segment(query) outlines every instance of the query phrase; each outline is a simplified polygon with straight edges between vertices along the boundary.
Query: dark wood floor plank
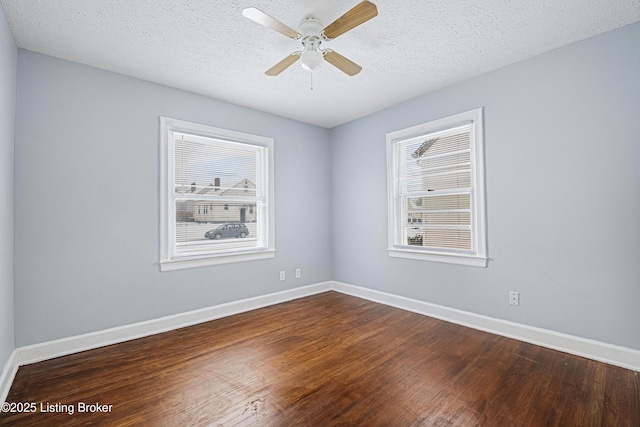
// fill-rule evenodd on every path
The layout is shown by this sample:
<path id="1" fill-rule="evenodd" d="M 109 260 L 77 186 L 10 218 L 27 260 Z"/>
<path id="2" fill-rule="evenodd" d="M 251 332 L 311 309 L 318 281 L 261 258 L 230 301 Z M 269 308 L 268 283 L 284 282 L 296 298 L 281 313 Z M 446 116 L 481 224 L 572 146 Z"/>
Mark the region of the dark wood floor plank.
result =
<path id="1" fill-rule="evenodd" d="M 604 399 L 602 417 L 602 425 L 622 425 L 630 419 L 635 420 L 640 420 L 640 372 L 635 372 L 631 375 L 626 371 L 610 366 L 606 366 L 606 376 L 604 390 Z"/>
<path id="2" fill-rule="evenodd" d="M 329 292 L 140 339 L 21 367 L 6 401 L 58 404 L 76 407 L 79 402 L 113 405 L 110 413 L 0 413 L 1 426 L 60 426 L 91 425 L 124 426 L 369 426 L 640 426 L 640 380 L 637 372 L 630 371 L 333 292 Z"/>

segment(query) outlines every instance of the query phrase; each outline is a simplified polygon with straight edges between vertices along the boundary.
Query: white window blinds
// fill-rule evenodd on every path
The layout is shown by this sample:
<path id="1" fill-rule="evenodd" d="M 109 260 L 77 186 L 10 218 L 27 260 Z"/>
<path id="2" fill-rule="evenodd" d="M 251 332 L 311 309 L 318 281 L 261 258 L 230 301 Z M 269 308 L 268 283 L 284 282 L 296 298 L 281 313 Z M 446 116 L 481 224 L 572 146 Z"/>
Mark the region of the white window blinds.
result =
<path id="1" fill-rule="evenodd" d="M 397 207 L 400 211 L 397 219 L 402 223 L 397 225 L 399 244 L 446 249 L 472 250 L 471 231 L 471 197 L 470 124 L 445 132 L 429 135 L 419 139 L 398 144 L 398 148 L 401 152 L 398 199 Z"/>
<path id="2" fill-rule="evenodd" d="M 262 248 L 266 247 L 266 229 L 263 222 L 266 217 L 265 180 L 263 167 L 266 148 L 176 132 L 174 135 L 174 196 L 176 211 L 175 236 L 175 255 L 196 255 L 213 251 L 218 252 Z M 226 224 L 238 224 L 244 226 L 237 230 L 217 229 Z"/>
<path id="3" fill-rule="evenodd" d="M 477 139 L 477 123 L 472 119 L 450 121 L 450 125 L 443 127 L 441 121 L 435 126 L 423 125 L 400 132 L 397 138 L 388 138 L 390 169 L 389 183 L 390 199 L 390 250 L 424 253 L 447 254 L 454 256 L 483 256 L 484 236 L 478 212 L 479 186 Z M 430 127 L 438 129 L 429 132 Z"/>

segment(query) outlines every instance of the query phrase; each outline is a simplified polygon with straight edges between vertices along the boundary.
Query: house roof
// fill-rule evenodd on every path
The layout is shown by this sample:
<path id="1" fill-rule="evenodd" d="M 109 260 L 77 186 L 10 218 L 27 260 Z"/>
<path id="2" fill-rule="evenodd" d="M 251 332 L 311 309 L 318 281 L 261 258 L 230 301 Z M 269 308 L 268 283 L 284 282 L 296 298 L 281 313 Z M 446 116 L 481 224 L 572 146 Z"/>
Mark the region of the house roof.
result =
<path id="1" fill-rule="evenodd" d="M 255 185 L 250 179 L 244 178 L 231 187 L 229 187 L 217 194 L 222 195 L 236 188 L 244 187 L 244 182 L 247 181 L 250 188 L 255 188 Z M 198 194 L 208 194 L 213 191 L 217 191 L 217 187 L 212 184 L 211 185 L 204 187 L 196 193 Z"/>

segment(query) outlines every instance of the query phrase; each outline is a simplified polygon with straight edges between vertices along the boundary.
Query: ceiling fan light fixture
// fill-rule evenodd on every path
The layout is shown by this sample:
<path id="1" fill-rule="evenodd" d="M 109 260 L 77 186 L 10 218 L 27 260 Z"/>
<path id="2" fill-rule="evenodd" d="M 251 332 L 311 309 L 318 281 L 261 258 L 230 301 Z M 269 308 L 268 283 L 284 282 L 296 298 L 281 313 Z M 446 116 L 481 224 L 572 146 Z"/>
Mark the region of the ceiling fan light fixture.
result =
<path id="1" fill-rule="evenodd" d="M 321 51 L 315 50 L 305 50 L 301 55 L 301 64 L 302 68 L 308 71 L 312 72 L 318 69 L 322 66 L 323 60 L 323 55 Z"/>
<path id="2" fill-rule="evenodd" d="M 324 60 L 322 51 L 319 49 L 322 41 L 317 35 L 307 35 L 302 39 L 303 51 L 301 54 L 301 65 L 303 69 L 312 72 L 320 68 Z M 312 26 L 318 23 L 316 19 L 312 21 L 306 21 L 304 25 Z"/>

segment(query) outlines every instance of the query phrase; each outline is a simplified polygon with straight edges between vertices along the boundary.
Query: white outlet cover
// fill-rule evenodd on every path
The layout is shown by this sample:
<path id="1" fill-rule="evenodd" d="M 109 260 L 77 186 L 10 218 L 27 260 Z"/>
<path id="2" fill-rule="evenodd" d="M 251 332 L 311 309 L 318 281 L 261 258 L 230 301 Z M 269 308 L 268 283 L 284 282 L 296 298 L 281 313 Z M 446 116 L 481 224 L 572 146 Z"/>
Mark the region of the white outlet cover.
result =
<path id="1" fill-rule="evenodd" d="M 519 304 L 519 293 L 514 291 L 510 291 L 509 294 L 509 304 L 518 306 Z"/>

